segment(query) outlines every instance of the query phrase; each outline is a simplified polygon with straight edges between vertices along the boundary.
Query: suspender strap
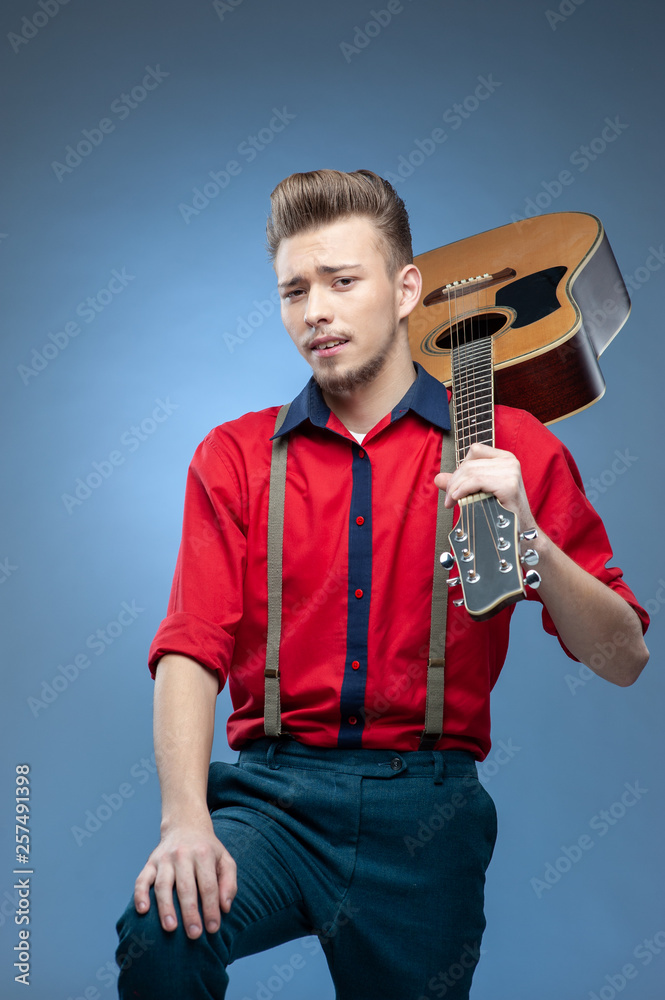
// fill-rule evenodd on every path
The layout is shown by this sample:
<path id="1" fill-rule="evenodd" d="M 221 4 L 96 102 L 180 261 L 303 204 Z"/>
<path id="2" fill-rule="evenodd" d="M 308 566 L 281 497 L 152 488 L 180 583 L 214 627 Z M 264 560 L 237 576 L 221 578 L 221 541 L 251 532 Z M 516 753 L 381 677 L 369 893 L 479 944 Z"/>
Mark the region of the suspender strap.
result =
<path id="1" fill-rule="evenodd" d="M 267 559 L 268 611 L 265 677 L 264 729 L 266 736 L 277 737 L 282 735 L 279 676 L 279 660 L 282 608 L 282 566 L 285 490 L 288 436 L 273 438 L 269 491 Z M 290 404 L 285 404 L 280 409 L 275 422 L 275 434 L 278 432 L 287 414 Z"/>
<path id="2" fill-rule="evenodd" d="M 444 507 L 445 491 L 438 490 L 436 532 L 431 613 L 430 643 L 427 673 L 427 685 L 425 719 L 425 726 L 419 745 L 419 750 L 433 750 L 443 731 L 444 683 L 445 649 L 447 606 L 447 585 L 439 559 L 440 555 L 448 547 L 448 535 L 452 529 L 453 509 Z M 443 432 L 441 463 L 441 471 L 452 471 L 454 467 L 454 445 L 452 432 Z"/>

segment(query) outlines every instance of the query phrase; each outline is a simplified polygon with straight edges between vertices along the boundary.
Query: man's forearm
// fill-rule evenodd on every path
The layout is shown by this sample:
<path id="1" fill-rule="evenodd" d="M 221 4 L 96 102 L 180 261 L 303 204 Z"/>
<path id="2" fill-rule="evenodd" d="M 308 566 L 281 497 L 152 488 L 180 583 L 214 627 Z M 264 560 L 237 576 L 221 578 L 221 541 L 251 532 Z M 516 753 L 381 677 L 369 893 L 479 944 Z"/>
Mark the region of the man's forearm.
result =
<path id="1" fill-rule="evenodd" d="M 192 659 L 176 654 L 168 654 L 159 661 L 156 674 L 154 716 L 155 750 L 162 795 L 162 818 L 160 843 L 151 854 L 136 880 L 134 897 L 137 913 L 146 914 L 151 906 L 151 890 L 153 886 L 161 924 L 165 931 L 174 931 L 178 922 L 174 901 L 174 889 L 177 894 L 185 930 L 189 938 L 196 939 L 202 932 L 202 921 L 208 931 L 214 933 L 220 926 L 220 909 L 228 913 L 237 890 L 236 865 L 233 858 L 216 836 L 206 804 L 207 777 L 211 753 L 218 682 L 215 674 Z"/>
<path id="2" fill-rule="evenodd" d="M 208 770 L 211 755 L 218 682 L 214 673 L 188 657 L 177 654 L 166 654 L 159 662 L 156 673 L 154 699 L 154 744 L 162 797 L 162 829 L 199 820 L 207 816 L 206 793 Z"/>
<path id="3" fill-rule="evenodd" d="M 541 560 L 538 568 L 542 578 L 539 593 L 553 621 L 562 640 L 571 653 L 605 679 L 622 686 L 633 683 L 647 662 L 649 654 L 643 639 L 641 626 L 638 616 L 622 597 L 582 569 L 541 532 L 538 540 L 533 546 L 539 550 Z"/>

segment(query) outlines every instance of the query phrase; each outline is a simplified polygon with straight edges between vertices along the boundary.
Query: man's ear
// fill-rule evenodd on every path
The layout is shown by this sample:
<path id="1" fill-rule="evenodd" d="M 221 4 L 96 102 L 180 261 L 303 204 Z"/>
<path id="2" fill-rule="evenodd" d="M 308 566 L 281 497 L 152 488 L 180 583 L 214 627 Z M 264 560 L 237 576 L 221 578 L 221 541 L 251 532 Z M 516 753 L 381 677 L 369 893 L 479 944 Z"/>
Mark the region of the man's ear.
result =
<path id="1" fill-rule="evenodd" d="M 399 317 L 401 319 L 408 316 L 414 309 L 420 301 L 422 290 L 422 276 L 418 268 L 414 264 L 410 264 L 403 267 L 397 276 L 397 286 L 399 290 L 400 297 L 398 301 Z"/>

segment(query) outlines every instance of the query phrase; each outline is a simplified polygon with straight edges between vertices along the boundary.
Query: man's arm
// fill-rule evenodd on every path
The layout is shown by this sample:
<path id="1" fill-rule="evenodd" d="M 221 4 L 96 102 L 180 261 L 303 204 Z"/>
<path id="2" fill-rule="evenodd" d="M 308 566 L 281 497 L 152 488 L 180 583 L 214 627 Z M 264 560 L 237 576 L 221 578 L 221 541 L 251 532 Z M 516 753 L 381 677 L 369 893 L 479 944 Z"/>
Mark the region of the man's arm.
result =
<path id="1" fill-rule="evenodd" d="M 154 702 L 154 742 L 162 799 L 161 840 L 136 880 L 134 898 L 137 911 L 144 914 L 150 907 L 149 888 L 154 884 L 161 924 L 165 930 L 173 930 L 178 925 L 172 896 L 175 885 L 187 936 L 196 939 L 202 932 L 197 896 L 197 886 L 201 899 L 206 930 L 213 932 L 220 926 L 220 908 L 228 913 L 237 890 L 235 861 L 215 835 L 206 803 L 208 769 L 211 756 L 218 682 L 216 675 L 191 658 L 176 654 L 167 654 L 159 660 L 155 681 Z"/>
<path id="2" fill-rule="evenodd" d="M 538 592 L 565 646 L 576 658 L 612 683 L 627 687 L 635 681 L 648 661 L 649 654 L 643 639 L 641 624 L 636 613 L 624 599 L 569 558 L 539 527 L 537 541 L 529 543 L 540 555 L 539 571 L 542 581 Z M 481 491 L 493 493 L 504 506 L 516 514 L 521 530 L 538 527 L 531 511 L 522 480 L 519 461 L 512 453 L 474 443 L 456 472 L 439 474 L 435 479 L 436 486 L 447 490 L 446 506 L 450 507 L 462 497 Z M 598 643 L 603 648 L 612 648 L 611 655 L 603 657 L 603 665 L 598 667 Z"/>

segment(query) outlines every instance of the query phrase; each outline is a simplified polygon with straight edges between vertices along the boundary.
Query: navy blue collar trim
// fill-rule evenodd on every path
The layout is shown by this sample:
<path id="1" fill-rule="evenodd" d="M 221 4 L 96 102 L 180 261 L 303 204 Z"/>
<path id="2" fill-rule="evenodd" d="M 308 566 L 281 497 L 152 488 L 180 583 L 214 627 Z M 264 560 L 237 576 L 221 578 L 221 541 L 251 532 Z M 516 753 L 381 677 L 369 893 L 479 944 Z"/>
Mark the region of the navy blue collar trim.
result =
<path id="1" fill-rule="evenodd" d="M 446 387 L 415 361 L 416 379 L 402 399 L 391 412 L 391 422 L 397 420 L 405 413 L 411 410 L 433 425 L 445 430 L 451 429 L 447 392 Z M 313 376 L 299 394 L 292 402 L 285 420 L 275 437 L 279 437 L 293 430 L 308 419 L 316 426 L 323 428 L 327 426 L 331 411 L 324 400 L 320 389 Z"/>

